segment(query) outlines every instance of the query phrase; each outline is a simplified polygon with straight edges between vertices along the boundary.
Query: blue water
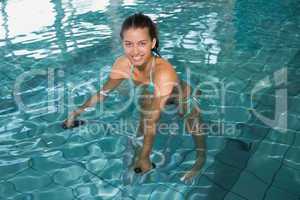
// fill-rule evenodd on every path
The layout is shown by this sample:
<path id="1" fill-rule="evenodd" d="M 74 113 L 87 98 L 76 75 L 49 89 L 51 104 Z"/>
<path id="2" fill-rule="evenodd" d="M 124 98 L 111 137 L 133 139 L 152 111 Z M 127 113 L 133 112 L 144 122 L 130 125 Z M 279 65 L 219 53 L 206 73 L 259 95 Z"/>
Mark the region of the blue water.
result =
<path id="1" fill-rule="evenodd" d="M 278 0 L 188 1 L 170 0 L 164 1 L 126 0 L 51 0 L 5 0 L 0 2 L 0 83 L 0 199 L 137 199 L 258 200 L 300 199 L 300 125 L 299 120 L 300 108 L 300 2 L 296 0 Z M 80 117 L 91 121 L 87 126 L 66 131 L 60 126 L 69 111 L 80 105 L 99 88 L 108 76 L 113 60 L 122 54 L 119 36 L 120 25 L 125 17 L 137 11 L 142 11 L 152 17 L 159 24 L 161 54 L 173 64 L 182 79 L 189 80 L 194 87 L 200 87 L 203 93 L 200 99 L 203 120 L 207 127 L 207 159 L 200 174 L 191 182 L 181 182 L 180 177 L 193 163 L 195 152 L 191 137 L 184 131 L 181 119 L 172 113 L 162 115 L 160 122 L 172 124 L 172 131 L 159 128 L 151 158 L 157 165 L 156 169 L 142 176 L 135 175 L 129 167 L 133 154 L 131 142 L 139 119 L 137 108 L 129 103 L 130 93 L 125 83 L 109 97 L 106 102 Z"/>

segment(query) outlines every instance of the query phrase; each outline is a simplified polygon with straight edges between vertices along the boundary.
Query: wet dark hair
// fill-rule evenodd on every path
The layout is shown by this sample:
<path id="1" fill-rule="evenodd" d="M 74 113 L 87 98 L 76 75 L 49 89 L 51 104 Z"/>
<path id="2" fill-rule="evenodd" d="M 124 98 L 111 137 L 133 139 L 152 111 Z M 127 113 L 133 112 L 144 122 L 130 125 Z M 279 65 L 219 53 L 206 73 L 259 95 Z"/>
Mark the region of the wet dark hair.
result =
<path id="1" fill-rule="evenodd" d="M 156 44 L 152 51 L 153 52 L 160 57 L 161 57 L 159 51 L 158 52 L 159 44 L 158 33 L 156 25 L 151 19 L 151 18 L 141 13 L 136 13 L 126 18 L 123 23 L 121 28 L 120 35 L 121 39 L 123 39 L 123 32 L 131 28 L 145 28 L 147 27 L 149 31 L 149 34 L 152 40 L 155 38 L 156 40 Z"/>

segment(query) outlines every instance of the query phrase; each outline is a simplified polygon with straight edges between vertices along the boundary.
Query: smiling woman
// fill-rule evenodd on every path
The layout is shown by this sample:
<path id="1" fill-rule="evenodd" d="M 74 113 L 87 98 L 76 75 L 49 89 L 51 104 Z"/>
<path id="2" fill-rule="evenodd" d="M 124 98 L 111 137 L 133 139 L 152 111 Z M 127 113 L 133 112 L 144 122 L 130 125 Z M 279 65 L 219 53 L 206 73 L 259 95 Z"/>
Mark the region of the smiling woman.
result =
<path id="1" fill-rule="evenodd" d="M 159 45 L 158 33 L 156 25 L 152 21 L 149 17 L 143 18 L 137 16 L 139 15 L 134 15 L 129 17 L 124 21 L 121 29 L 120 36 L 125 44 L 125 46 L 128 41 L 124 40 L 125 35 L 124 37 L 125 32 L 131 29 L 133 29 L 136 31 L 142 31 L 138 29 L 141 29 L 145 32 L 138 34 L 146 37 L 142 38 L 141 39 L 140 41 L 142 46 L 144 43 L 144 47 L 148 41 L 150 45 L 151 43 L 151 51 L 155 53 L 159 56 L 161 56 L 160 55 L 158 51 Z M 132 33 L 130 34 L 134 34 L 136 33 Z M 133 38 L 131 39 L 136 39 L 134 38 Z"/>
<path id="2" fill-rule="evenodd" d="M 161 113 L 167 104 L 172 103 L 179 107 L 179 114 L 184 117 L 187 131 L 192 134 L 196 147 L 197 157 L 192 169 L 185 173 L 183 180 L 189 180 L 194 177 L 198 173 L 205 161 L 205 145 L 204 136 L 201 129 L 200 114 L 200 108 L 196 106 L 192 108 L 189 107 L 192 93 L 192 88 L 185 82 L 179 79 L 172 65 L 166 60 L 160 57 L 158 50 L 159 42 L 156 26 L 150 18 L 143 14 L 139 13 L 128 17 L 123 23 L 120 34 L 124 50 L 124 55 L 118 58 L 113 65 L 108 81 L 104 85 L 102 89 L 93 96 L 82 106 L 70 114 L 68 119 L 64 123 L 65 127 L 70 128 L 78 125 L 76 118 L 88 107 L 92 106 L 98 102 L 104 100 L 108 93 L 114 89 L 124 80 L 132 81 L 134 85 L 138 86 L 139 92 L 140 108 L 141 117 L 137 137 L 143 140 L 142 147 L 137 148 L 135 154 L 135 158 L 132 165 L 136 173 L 147 172 L 156 166 L 150 160 L 150 156 L 156 133 L 157 124 L 160 118 Z"/>
<path id="3" fill-rule="evenodd" d="M 146 28 L 139 28 L 137 29 L 130 29 L 125 31 L 123 38 L 123 44 L 125 53 L 130 61 L 134 66 L 140 67 L 145 66 L 146 63 L 149 62 L 152 56 L 151 51 L 155 46 L 156 42 L 156 40 L 154 37 L 153 39 L 149 38 L 148 33 L 148 29 Z"/>

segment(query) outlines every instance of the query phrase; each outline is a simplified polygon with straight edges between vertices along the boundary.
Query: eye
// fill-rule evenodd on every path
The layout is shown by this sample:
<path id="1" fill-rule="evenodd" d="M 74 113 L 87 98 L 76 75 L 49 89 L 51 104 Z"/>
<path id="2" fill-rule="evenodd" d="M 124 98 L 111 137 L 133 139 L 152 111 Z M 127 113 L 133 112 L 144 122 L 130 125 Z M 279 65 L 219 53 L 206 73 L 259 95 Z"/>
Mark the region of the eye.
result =
<path id="1" fill-rule="evenodd" d="M 132 43 L 125 43 L 126 48 L 127 47 L 131 47 L 132 45 Z"/>
<path id="2" fill-rule="evenodd" d="M 140 42 L 139 45 L 143 47 L 148 43 L 145 42 Z"/>

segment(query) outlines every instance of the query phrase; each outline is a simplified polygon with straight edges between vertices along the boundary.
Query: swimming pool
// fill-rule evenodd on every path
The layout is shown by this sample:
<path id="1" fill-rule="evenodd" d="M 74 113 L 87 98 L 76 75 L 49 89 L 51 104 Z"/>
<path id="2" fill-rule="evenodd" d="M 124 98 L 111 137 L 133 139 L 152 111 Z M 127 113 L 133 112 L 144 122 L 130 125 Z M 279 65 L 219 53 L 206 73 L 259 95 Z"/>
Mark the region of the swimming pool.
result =
<path id="1" fill-rule="evenodd" d="M 44 0 L 40 1 L 26 0 L 1 0 L 0 31 L 1 76 L 0 131 L 0 199 L 160 199 L 259 200 L 300 199 L 300 125 L 299 121 L 300 105 L 300 2 L 289 0 L 285 1 L 241 0 L 186 1 L 172 0 L 163 1 L 127 0 Z M 194 87 L 200 87 L 203 93 L 200 101 L 207 134 L 207 160 L 200 174 L 190 184 L 179 181 L 182 173 L 191 166 L 195 153 L 191 137 L 184 132 L 182 121 L 172 113 L 162 115 L 161 123 L 169 126 L 159 128 L 152 156 L 158 168 L 142 176 L 137 176 L 128 169 L 133 152 L 130 144 L 138 119 L 138 112 L 130 100 L 131 94 L 125 83 L 105 102 L 81 117 L 90 121 L 88 125 L 70 130 L 64 130 L 60 126 L 68 111 L 80 104 L 103 83 L 107 77 L 114 59 L 122 53 L 119 37 L 119 25 L 125 17 L 137 11 L 143 11 L 159 23 L 161 54 L 173 64 L 181 78 L 190 80 Z"/>

